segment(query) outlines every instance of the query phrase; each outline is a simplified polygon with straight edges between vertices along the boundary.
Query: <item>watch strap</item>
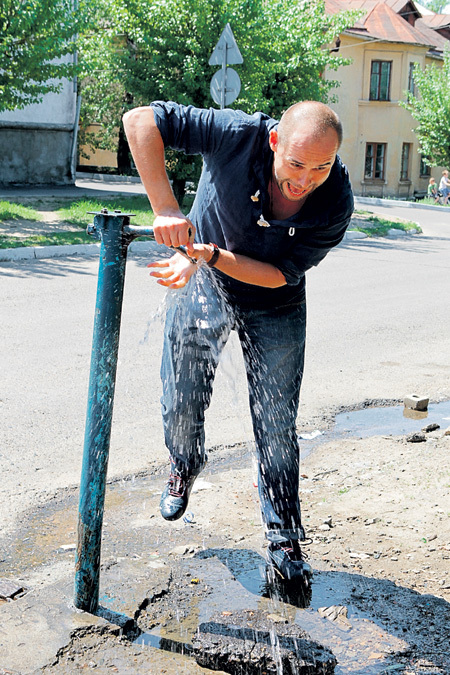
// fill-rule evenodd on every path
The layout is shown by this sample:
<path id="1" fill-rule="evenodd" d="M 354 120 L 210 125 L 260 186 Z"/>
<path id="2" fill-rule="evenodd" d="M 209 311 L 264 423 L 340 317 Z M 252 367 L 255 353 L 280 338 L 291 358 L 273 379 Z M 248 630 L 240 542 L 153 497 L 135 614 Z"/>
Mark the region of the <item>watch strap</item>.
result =
<path id="1" fill-rule="evenodd" d="M 218 259 L 220 254 L 220 250 L 217 244 L 210 242 L 209 245 L 213 247 L 213 253 L 211 258 L 207 263 L 207 264 L 210 268 L 214 267 L 217 262 Z"/>

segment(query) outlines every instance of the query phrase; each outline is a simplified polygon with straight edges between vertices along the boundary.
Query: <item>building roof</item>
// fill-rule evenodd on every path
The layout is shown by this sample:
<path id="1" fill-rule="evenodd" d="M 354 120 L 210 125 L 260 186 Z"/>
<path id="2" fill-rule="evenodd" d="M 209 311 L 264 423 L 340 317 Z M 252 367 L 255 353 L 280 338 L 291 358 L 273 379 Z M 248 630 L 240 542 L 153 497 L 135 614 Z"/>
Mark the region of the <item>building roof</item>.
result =
<path id="1" fill-rule="evenodd" d="M 422 16 L 423 22 L 429 27 L 435 30 L 446 27 L 450 26 L 450 14 L 431 14 Z"/>
<path id="2" fill-rule="evenodd" d="M 430 40 L 432 40 L 432 43 L 435 50 L 442 51 L 450 46 L 449 40 L 445 36 L 440 34 L 436 29 L 429 27 L 423 18 L 416 21 L 416 27 Z"/>
<path id="3" fill-rule="evenodd" d="M 448 41 L 426 25 L 421 18 L 417 20 L 414 26 L 401 17 L 390 5 L 402 8 L 411 3 L 399 0 L 325 0 L 327 13 L 331 14 L 345 10 L 361 10 L 365 12 L 361 19 L 356 22 L 354 26 L 348 29 L 345 33 L 351 33 L 371 39 L 384 40 L 388 42 L 424 45 L 433 48 L 442 49 L 442 43 L 448 43 Z"/>
<path id="4" fill-rule="evenodd" d="M 414 25 L 416 19 L 421 17 L 422 15 L 416 4 L 413 0 L 380 0 L 385 2 L 394 12 L 413 25 Z"/>

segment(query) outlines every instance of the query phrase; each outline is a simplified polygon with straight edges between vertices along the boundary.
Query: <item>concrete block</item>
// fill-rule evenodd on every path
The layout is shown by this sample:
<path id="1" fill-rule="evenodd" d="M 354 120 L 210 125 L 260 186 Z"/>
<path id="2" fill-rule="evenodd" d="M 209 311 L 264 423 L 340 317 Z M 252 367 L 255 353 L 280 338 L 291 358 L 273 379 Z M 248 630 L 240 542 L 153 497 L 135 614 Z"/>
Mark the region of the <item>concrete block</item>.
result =
<path id="1" fill-rule="evenodd" d="M 193 637 L 193 651 L 192 655 L 200 666 L 232 674 L 249 675 L 261 675 L 261 673 L 291 675 L 333 675 L 337 662 L 332 652 L 314 640 L 296 624 L 292 624 L 282 617 L 269 614 L 261 610 L 246 610 L 238 612 L 229 612 L 211 617 L 210 621 L 200 624 L 197 632 Z"/>
<path id="2" fill-rule="evenodd" d="M 361 239 L 367 238 L 369 236 L 365 233 L 357 230 L 347 230 L 344 236 L 345 241 L 346 240 Z"/>
<path id="3" fill-rule="evenodd" d="M 19 247 L 17 248 L 0 249 L 0 262 L 12 262 L 18 260 L 31 259 L 35 258 L 34 248 L 28 247 Z"/>
<path id="4" fill-rule="evenodd" d="M 397 237 L 401 238 L 402 237 L 407 236 L 407 232 L 403 230 L 395 228 L 391 228 L 390 230 L 389 228 L 387 235 L 390 237 Z"/>
<path id="5" fill-rule="evenodd" d="M 406 396 L 404 400 L 404 407 L 414 410 L 424 411 L 428 409 L 429 399 L 425 397 L 414 394 L 409 394 L 411 395 Z"/>

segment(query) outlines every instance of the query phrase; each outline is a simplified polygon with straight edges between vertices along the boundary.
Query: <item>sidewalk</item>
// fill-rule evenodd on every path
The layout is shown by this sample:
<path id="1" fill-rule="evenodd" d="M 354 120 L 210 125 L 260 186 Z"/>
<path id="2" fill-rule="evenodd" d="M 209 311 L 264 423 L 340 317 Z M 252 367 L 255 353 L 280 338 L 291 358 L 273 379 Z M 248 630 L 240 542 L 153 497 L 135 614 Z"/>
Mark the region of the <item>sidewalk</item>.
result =
<path id="1" fill-rule="evenodd" d="M 145 190 L 140 180 L 136 178 L 85 173 L 77 172 L 75 185 L 57 186 L 24 186 L 10 187 L 0 186 L 0 199 L 8 199 L 34 197 L 54 197 L 69 198 L 86 197 L 95 198 L 121 194 L 126 195 L 140 195 L 145 194 Z"/>

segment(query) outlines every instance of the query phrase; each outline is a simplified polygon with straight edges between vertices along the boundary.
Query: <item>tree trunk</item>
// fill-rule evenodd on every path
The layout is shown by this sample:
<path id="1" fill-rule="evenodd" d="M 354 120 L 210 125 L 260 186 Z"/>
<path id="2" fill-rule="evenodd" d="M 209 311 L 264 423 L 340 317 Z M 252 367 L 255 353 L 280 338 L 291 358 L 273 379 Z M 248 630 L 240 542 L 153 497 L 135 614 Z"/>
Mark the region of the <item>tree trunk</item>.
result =
<path id="1" fill-rule="evenodd" d="M 117 158 L 118 172 L 122 175 L 131 175 L 132 166 L 131 163 L 131 156 L 128 144 L 124 130 L 122 125 L 120 124 L 118 141 Z"/>
<path id="2" fill-rule="evenodd" d="M 174 178 L 172 181 L 172 188 L 176 199 L 181 209 L 183 202 L 186 192 L 186 179 L 180 178 Z"/>

